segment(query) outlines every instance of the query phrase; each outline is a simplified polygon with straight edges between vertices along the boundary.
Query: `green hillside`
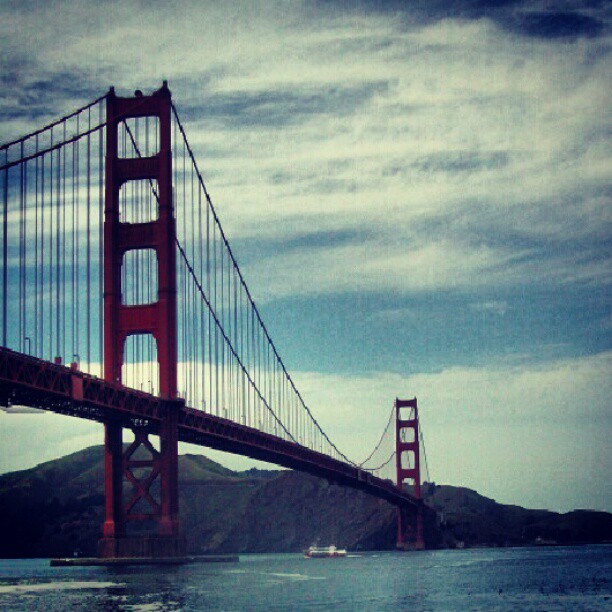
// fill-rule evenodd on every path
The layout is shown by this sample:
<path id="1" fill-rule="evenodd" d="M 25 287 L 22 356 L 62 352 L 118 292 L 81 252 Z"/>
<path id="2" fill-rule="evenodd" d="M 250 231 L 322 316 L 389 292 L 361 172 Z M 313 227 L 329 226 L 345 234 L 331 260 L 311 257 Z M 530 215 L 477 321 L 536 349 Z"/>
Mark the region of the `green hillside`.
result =
<path id="1" fill-rule="evenodd" d="M 253 552 L 296 552 L 316 543 L 323 545 L 333 544 L 353 550 L 394 549 L 396 540 L 396 508 L 385 502 L 349 488 L 337 486 L 309 475 L 287 470 L 264 470 L 232 471 L 201 455 L 186 454 L 179 457 L 179 478 L 181 522 L 190 553 Z M 77 550 L 84 555 L 95 555 L 103 518 L 104 497 L 103 447 L 98 445 L 40 465 L 33 469 L 0 475 L 0 522 L 8 528 L 0 542 L 0 558 L 67 556 Z M 431 547 L 532 545 L 537 542 L 571 544 L 612 540 L 612 514 L 580 510 L 564 514 L 500 504 L 466 488 L 426 483 L 423 487 L 425 501 L 437 511 L 437 517 L 432 513 L 426 522 L 426 541 Z M 125 484 L 125 495 L 129 494 L 130 486 Z"/>

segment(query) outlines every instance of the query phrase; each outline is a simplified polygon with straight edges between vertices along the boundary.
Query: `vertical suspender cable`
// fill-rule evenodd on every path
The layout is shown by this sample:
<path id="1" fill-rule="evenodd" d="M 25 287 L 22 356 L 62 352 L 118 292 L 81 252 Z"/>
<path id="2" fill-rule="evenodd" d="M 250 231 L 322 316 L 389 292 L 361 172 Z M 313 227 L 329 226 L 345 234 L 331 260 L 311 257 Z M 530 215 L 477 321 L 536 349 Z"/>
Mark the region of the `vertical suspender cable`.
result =
<path id="1" fill-rule="evenodd" d="M 62 263 L 61 267 L 62 273 L 62 335 L 62 351 L 66 358 L 67 363 L 70 361 L 70 355 L 67 355 L 67 344 L 66 325 L 68 317 L 67 315 L 66 286 L 66 263 L 67 241 L 66 208 L 66 153 L 67 145 L 62 147 L 62 240 Z M 66 131 L 66 122 L 63 123 L 63 138 L 65 142 L 67 138 Z"/>
<path id="2" fill-rule="evenodd" d="M 75 184 L 76 174 L 75 164 L 76 143 L 73 143 L 71 150 L 71 342 L 71 353 L 74 360 L 78 350 L 77 346 L 76 323 L 76 275 L 77 271 L 76 260 L 76 188 Z"/>
<path id="3" fill-rule="evenodd" d="M 234 321 L 234 346 L 238 347 L 238 288 L 235 270 L 233 270 L 233 285 L 234 307 L 233 311 Z M 235 397 L 237 420 L 240 420 L 241 414 L 240 408 L 239 379 L 238 370 L 236 364 L 236 389 L 235 391 L 236 395 Z M 245 425 L 244 421 L 242 421 Z"/>
<path id="4" fill-rule="evenodd" d="M 197 374 L 200 370 L 197 367 L 197 355 L 198 351 L 197 332 L 197 320 L 195 310 L 195 291 L 190 281 L 191 296 L 190 303 L 191 334 L 192 350 L 191 361 L 189 365 L 191 372 L 191 405 L 195 407 L 197 404 L 195 400 L 195 393 L 198 387 L 197 380 Z M 190 187 L 191 193 L 190 197 L 191 205 L 191 227 L 192 259 L 193 265 L 196 265 L 195 251 L 196 247 L 195 240 L 195 206 L 194 191 L 193 168 L 190 171 Z"/>
<path id="5" fill-rule="evenodd" d="M 210 309 L 208 309 L 208 325 L 207 329 L 208 335 L 208 356 L 209 388 L 209 406 L 208 411 L 212 414 L 213 405 L 212 384 L 212 330 L 211 328 L 212 320 Z M 209 298 L 211 300 L 210 285 L 210 208 L 207 202 L 206 211 L 206 287 L 207 287 L 206 291 Z"/>
<path id="6" fill-rule="evenodd" d="M 87 234 L 86 281 L 86 302 L 87 348 L 87 365 L 88 371 L 91 367 L 91 293 L 92 289 L 91 284 L 91 194 L 91 137 L 89 133 L 87 135 L 87 163 L 86 167 L 87 177 L 87 216 Z M 88 132 L 91 127 L 91 107 L 88 110 Z"/>
<path id="7" fill-rule="evenodd" d="M 230 257 L 227 258 L 228 266 L 227 274 L 228 284 L 227 288 L 228 302 L 228 324 L 230 328 L 231 335 L 230 336 L 232 346 L 236 347 L 236 340 L 235 335 L 236 327 L 234 321 L 234 309 L 235 305 L 234 294 L 232 291 L 233 269 Z M 233 355 L 229 349 L 228 352 L 228 361 L 230 369 L 230 379 L 231 399 L 233 407 L 234 420 L 239 421 L 239 411 L 236 403 L 235 372 Z"/>
<path id="8" fill-rule="evenodd" d="M 220 262 L 220 272 L 221 298 L 221 311 L 220 316 L 222 329 L 226 329 L 225 323 L 224 282 L 224 252 L 223 245 L 220 241 L 220 253 L 221 257 Z M 227 410 L 225 394 L 225 342 L 221 342 L 221 404 L 225 410 Z"/>
<path id="9" fill-rule="evenodd" d="M 34 354 L 39 357 L 41 356 L 38 347 L 38 331 L 39 327 L 38 306 L 38 194 L 38 180 L 39 160 L 36 156 L 35 165 L 35 219 L 34 242 L 34 249 L 35 253 L 34 258 Z M 35 150 L 38 154 L 38 133 L 35 138 Z"/>
<path id="10" fill-rule="evenodd" d="M 18 311 L 18 341 L 17 345 L 22 353 L 23 351 L 23 339 L 24 335 L 22 315 L 24 306 L 25 298 L 23 294 L 23 274 L 25 265 L 23 251 L 25 242 L 24 229 L 24 163 L 19 165 L 19 237 L 19 268 Z M 21 157 L 24 158 L 24 144 L 22 140 L 20 148 Z"/>
<path id="11" fill-rule="evenodd" d="M 240 322 L 239 353 L 243 362 L 245 358 L 244 351 L 244 316 L 243 301 L 242 297 L 243 293 L 243 289 L 241 285 L 239 287 L 239 316 Z M 243 417 L 247 425 L 251 426 L 246 405 L 245 381 L 243 375 L 242 379 L 241 392 L 241 401 Z"/>
<path id="12" fill-rule="evenodd" d="M 79 353 L 80 339 L 80 320 L 81 316 L 80 299 L 81 294 L 80 287 L 80 276 L 79 272 L 80 254 L 79 210 L 80 188 L 80 141 L 78 140 L 73 144 L 76 148 L 73 154 L 76 158 L 74 166 L 76 174 L 75 179 L 75 193 L 76 193 L 74 214 L 75 216 L 75 237 L 74 241 L 75 259 L 75 294 L 74 298 L 75 304 L 75 316 L 74 320 L 75 330 L 75 353 Z M 80 130 L 80 116 L 77 114 L 77 134 Z"/>
<path id="13" fill-rule="evenodd" d="M 53 216 L 54 210 L 54 196 L 53 192 L 54 170 L 53 160 L 54 158 L 54 153 L 52 149 L 49 156 L 50 157 L 49 180 L 49 221 L 50 225 L 49 232 L 49 306 L 49 329 L 50 351 L 50 358 L 53 359 L 57 354 L 54 355 L 54 318 L 53 313 L 54 271 L 54 220 Z M 53 127 L 51 130 L 51 144 L 53 147 Z"/>
<path id="14" fill-rule="evenodd" d="M 8 198 L 9 185 L 8 180 L 8 167 L 4 170 L 4 175 L 3 230 L 3 289 L 2 312 L 2 340 L 3 346 L 7 347 L 7 308 L 8 298 L 7 294 L 8 282 Z M 5 151 L 5 166 L 8 162 L 8 147 Z"/>
<path id="15" fill-rule="evenodd" d="M 251 368 L 250 361 L 251 357 L 250 348 L 250 311 L 247 306 L 245 309 L 245 347 L 244 352 L 245 366 L 249 372 Z M 255 415 L 251 405 L 251 388 L 250 384 L 246 384 L 246 399 L 248 419 L 253 427 L 257 428 L 258 423 L 257 423 Z"/>
<path id="16" fill-rule="evenodd" d="M 199 302 L 200 335 L 201 357 L 201 363 L 199 369 L 201 369 L 201 394 L 200 401 L 205 409 L 206 399 L 205 376 L 205 366 L 206 360 L 205 341 L 206 343 L 205 329 L 204 306 L 201 300 Z M 199 257 L 199 262 L 200 278 L 202 278 L 204 265 L 203 262 L 203 255 L 204 251 L 202 242 L 203 238 L 202 233 L 202 192 L 200 186 L 197 184 L 198 194 L 198 235 Z"/>
<path id="17" fill-rule="evenodd" d="M 44 230 L 45 224 L 45 158 L 44 155 L 41 159 L 41 278 L 40 301 L 40 320 L 41 354 L 40 356 L 44 358 L 45 345 L 44 326 L 45 315 L 44 300 L 45 278 L 45 234 Z"/>
<path id="18" fill-rule="evenodd" d="M 56 176 L 55 178 L 56 182 L 56 205 L 55 209 L 56 217 L 56 224 L 55 249 L 56 253 L 55 262 L 55 282 L 56 304 L 56 356 L 61 357 L 61 309 L 60 305 L 61 285 L 60 267 L 61 241 L 61 165 L 60 148 L 57 151 Z"/>
<path id="19" fill-rule="evenodd" d="M 250 332 L 250 344 L 251 364 L 250 368 L 251 372 L 251 379 L 255 381 L 255 345 L 254 312 L 251 307 L 250 314 L 251 321 Z M 253 399 L 253 412 L 256 420 L 262 421 L 261 417 L 262 417 L 257 409 L 258 408 L 256 398 L 255 391 L 252 395 Z"/>
<path id="20" fill-rule="evenodd" d="M 217 312 L 217 264 L 216 241 L 216 225 L 213 225 L 213 260 L 212 264 L 213 278 L 212 280 L 213 284 L 213 307 L 215 312 Z M 217 414 L 219 414 L 219 378 L 218 355 L 218 327 L 216 324 L 214 328 L 215 362 L 215 409 Z"/>
<path id="21" fill-rule="evenodd" d="M 27 320 L 27 281 L 28 259 L 27 248 L 28 244 L 27 225 L 27 197 L 28 191 L 27 162 L 23 162 L 23 167 L 23 264 L 23 297 L 21 306 L 22 310 L 23 332 L 22 331 L 24 352 L 26 351 L 25 337 L 28 333 Z M 29 344 L 27 348 L 28 352 L 31 352 L 31 340 L 28 340 Z"/>
<path id="22" fill-rule="evenodd" d="M 187 275 L 187 271 L 185 270 L 184 286 L 185 290 L 184 299 L 184 323 L 186 344 L 185 347 L 185 363 L 187 367 L 184 375 L 186 390 L 190 391 L 191 375 L 189 365 L 191 350 L 190 325 L 189 316 L 189 291 Z M 188 207 L 186 177 L 187 179 L 186 158 L 185 145 L 183 140 L 183 146 L 182 153 L 183 159 L 182 182 L 183 204 L 182 204 L 183 226 L 183 236 L 184 244 L 188 245 L 188 231 L 187 227 Z"/>
<path id="23" fill-rule="evenodd" d="M 141 267 L 143 251 L 140 249 L 125 254 L 130 256 L 130 283 L 131 299 L 129 303 L 142 304 L 142 288 L 141 284 L 142 266 Z M 132 366 L 132 382 L 130 386 L 136 387 L 139 381 L 142 381 L 141 350 L 143 337 L 142 333 L 132 336 L 132 341 L 134 349 L 134 360 Z M 131 191 L 130 206 L 132 210 L 132 214 L 136 214 L 136 221 L 141 221 L 137 187 L 140 181 L 130 181 L 128 185 Z M 135 138 L 132 144 L 132 148 L 131 155 L 135 157 L 137 144 L 139 141 L 139 119 L 137 116 L 134 120 L 134 130 Z"/>

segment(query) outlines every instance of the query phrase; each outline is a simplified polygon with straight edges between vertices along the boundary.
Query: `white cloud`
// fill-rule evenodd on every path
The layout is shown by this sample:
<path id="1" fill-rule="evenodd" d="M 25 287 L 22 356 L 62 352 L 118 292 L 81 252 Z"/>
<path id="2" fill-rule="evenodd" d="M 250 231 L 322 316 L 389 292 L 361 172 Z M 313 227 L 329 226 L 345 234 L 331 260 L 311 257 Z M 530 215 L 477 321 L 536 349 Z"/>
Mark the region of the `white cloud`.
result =
<path id="1" fill-rule="evenodd" d="M 17 46 L 18 52 L 34 62 L 21 78 L 35 83 L 39 71 L 57 73 L 85 66 L 96 69 L 94 79 L 104 83 L 111 72 L 118 86 L 128 89 L 159 81 L 165 72 L 177 85 L 174 98 L 179 110 L 187 105 L 199 120 L 185 124 L 229 237 L 288 238 L 307 230 L 357 229 L 383 236 L 380 243 L 367 246 L 371 273 L 352 275 L 351 261 L 361 253 L 326 250 L 319 257 L 340 256 L 327 264 L 345 279 L 346 290 L 423 288 L 404 284 L 413 267 L 397 255 L 394 266 L 381 244 L 410 241 L 417 225 L 434 221 L 447 227 L 442 248 L 434 230 L 421 230 L 419 247 L 408 249 L 417 259 L 432 252 L 431 266 L 418 266 L 419 278 L 439 277 L 441 283 L 460 275 L 456 286 L 501 281 L 494 268 L 478 262 L 503 262 L 507 269 L 504 279 L 548 277 L 549 265 L 524 266 L 508 257 L 526 255 L 519 247 L 484 247 L 474 243 L 483 222 L 483 231 L 515 232 L 540 239 L 561 239 L 569 234 L 586 238 L 610 225 L 608 198 L 588 191 L 603 189 L 610 179 L 607 102 L 609 87 L 609 62 L 592 54 L 597 41 L 582 40 L 552 45 L 542 40 L 519 39 L 488 20 L 445 19 L 428 26 L 402 29 L 391 15 L 326 14 L 323 22 L 312 11 L 279 3 L 185 4 L 181 12 L 155 7 L 156 20 L 143 21 L 135 4 L 113 4 L 111 8 L 62 3 L 29 11 L 10 11 L 3 29 L 9 38 L 16 32 L 37 32 L 27 49 Z M 304 101 L 290 124 L 253 125 L 234 130 L 241 118 L 228 108 L 227 116 L 208 119 L 208 101 L 266 96 L 276 93 L 288 94 Z M 569 259 L 555 260 L 556 282 L 565 283 L 600 278 L 609 264 L 605 256 L 599 268 Z M 334 110 L 319 107 L 327 94 L 345 88 L 347 98 Z M 374 84 L 382 84 L 356 105 L 350 103 L 352 88 Z M 329 290 L 336 285 L 316 276 L 301 291 Z M 266 103 L 269 114 L 286 110 L 282 96 Z M 452 155 L 472 159 L 474 164 L 453 169 Z M 475 201 L 486 214 L 485 220 L 473 213 Z M 452 220 L 469 217 L 469 224 L 455 227 Z M 287 177 L 279 184 L 270 180 L 275 174 Z M 290 254 L 285 265 L 290 268 L 296 256 Z M 315 264 L 314 270 L 322 271 L 328 266 Z"/>
<path id="2" fill-rule="evenodd" d="M 612 352 L 594 356 L 556 361 L 538 366 L 494 366 L 475 368 L 450 368 L 437 373 L 410 375 L 378 373 L 362 377 L 298 373 L 295 378 L 299 387 L 311 404 L 315 415 L 343 451 L 358 460 L 363 459 L 377 442 L 395 397 L 406 398 L 418 396 L 420 420 L 424 429 L 430 477 L 440 483 L 469 486 L 506 503 L 567 510 L 578 507 L 612 508 L 612 493 L 607 476 L 611 467 L 607 441 L 612 430 L 609 400 L 611 392 Z"/>
<path id="3" fill-rule="evenodd" d="M 555 422 L 565 424 L 580 422 L 596 423 L 609 418 L 607 400 L 612 386 L 607 376 L 612 369 L 612 352 L 587 357 L 559 360 L 537 365 L 509 365 L 501 363 L 484 367 L 451 367 L 439 372 L 415 374 L 377 373 L 361 376 L 299 372 L 293 376 L 303 394 L 315 407 L 315 417 L 321 417 L 330 430 L 346 431 L 350 435 L 356 426 L 370 431 L 373 437 L 380 433 L 375 425 L 382 423 L 381 414 L 385 415 L 396 395 L 418 396 L 422 411 L 421 417 L 427 428 L 456 425 L 460 423 L 486 423 L 500 425 L 528 421 L 539 424 Z"/>
<path id="4" fill-rule="evenodd" d="M 353 66 L 358 65 L 363 79 L 386 78 L 390 86 L 347 114 L 314 114 L 295 125 L 271 129 L 257 125 L 232 135 L 220 130 L 209 135 L 214 147 L 221 146 L 225 155 L 208 159 L 203 145 L 204 170 L 230 237 L 289 238 L 307 230 L 356 230 L 384 237 L 380 242 L 354 247 L 330 247 L 319 252 L 276 254 L 287 259 L 276 266 L 289 270 L 308 258 L 312 281 L 277 282 L 268 290 L 285 294 L 299 285 L 304 292 L 334 290 L 340 277 L 346 290 L 442 287 L 450 278 L 458 285 L 545 280 L 563 284 L 581 281 L 607 282 L 608 259 L 604 256 L 597 264 L 579 261 L 566 237 L 586 239 L 610 230 L 609 199 L 599 193 L 609 180 L 609 148 L 602 136 L 606 129 L 605 102 L 609 86 L 605 60 L 587 62 L 590 50 L 587 43 L 566 44 L 560 53 L 540 41 L 520 43 L 485 20 L 473 23 L 446 21 L 418 32 L 398 36 L 386 25 L 394 56 L 393 71 L 378 54 L 358 54 L 336 68 L 334 57 L 331 70 L 338 85 L 353 83 Z M 514 246 L 509 237 L 505 246 L 478 246 L 479 233 L 485 238 L 492 231 L 540 241 L 561 241 L 568 255 L 530 251 Z M 410 263 L 400 254 L 390 258 L 383 245 L 398 243 L 417 260 Z M 320 62 L 320 78 L 305 74 L 300 86 L 329 82 L 322 75 L 328 64 Z M 369 269 L 387 274 L 355 274 L 354 261 L 362 262 L 366 250 Z M 424 246 L 404 248 L 417 231 Z M 434 255 L 428 266 L 417 266 L 421 255 Z M 273 86 L 265 71 L 259 92 Z M 252 91 L 262 70 L 253 67 Z M 286 178 L 278 184 L 269 180 L 277 173 Z M 445 244 L 434 233 L 443 228 Z M 414 55 L 404 52 L 418 42 Z M 420 229 L 433 221 L 437 229 Z M 420 274 L 408 277 L 416 265 Z M 334 269 L 332 282 L 325 276 Z M 464 156 L 463 165 L 452 164 Z M 274 87 L 284 84 L 274 78 Z"/>
<path id="5" fill-rule="evenodd" d="M 0 472 L 4 472 L 30 468 L 38 464 L 81 449 L 85 447 L 104 443 L 104 431 L 101 425 L 86 420 L 46 413 L 38 414 L 7 414 L 0 411 L 0 428 L 2 439 L 2 452 L 0 458 Z"/>
<path id="6" fill-rule="evenodd" d="M 481 302 L 471 304 L 470 308 L 478 312 L 491 312 L 498 315 L 503 316 L 507 312 L 508 306 L 507 301 L 496 300 L 491 301 Z"/>

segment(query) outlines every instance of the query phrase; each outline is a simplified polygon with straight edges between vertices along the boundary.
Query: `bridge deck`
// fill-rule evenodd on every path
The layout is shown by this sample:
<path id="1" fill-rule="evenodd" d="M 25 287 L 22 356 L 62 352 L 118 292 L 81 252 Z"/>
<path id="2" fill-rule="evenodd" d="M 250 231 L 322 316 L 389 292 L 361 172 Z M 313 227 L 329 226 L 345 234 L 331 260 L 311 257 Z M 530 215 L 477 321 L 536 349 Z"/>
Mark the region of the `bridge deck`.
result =
<path id="1" fill-rule="evenodd" d="M 185 406 L 184 400 L 165 400 L 146 393 L 108 382 L 65 366 L 50 363 L 0 346 L 0 405 L 22 405 L 100 422 L 118 421 L 126 427 L 137 425 L 154 434 L 158 432 L 160 423 L 167 410 L 178 410 L 179 440 L 250 457 L 312 474 L 342 485 L 355 488 L 399 506 L 418 506 L 422 502 L 408 493 L 397 488 L 391 481 L 381 479 L 364 470 L 298 444 L 244 425 Z"/>

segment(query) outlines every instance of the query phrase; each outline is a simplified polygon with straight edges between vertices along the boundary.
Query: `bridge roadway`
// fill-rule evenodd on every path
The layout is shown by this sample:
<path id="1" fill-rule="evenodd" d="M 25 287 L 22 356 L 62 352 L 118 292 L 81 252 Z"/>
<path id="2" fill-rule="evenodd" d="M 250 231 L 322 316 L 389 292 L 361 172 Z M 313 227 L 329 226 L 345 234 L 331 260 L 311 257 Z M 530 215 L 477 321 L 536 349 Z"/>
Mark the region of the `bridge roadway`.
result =
<path id="1" fill-rule="evenodd" d="M 178 427 L 179 440 L 265 461 L 325 478 L 332 482 L 358 489 L 401 507 L 418 507 L 422 502 L 394 485 L 391 481 L 381 479 L 359 468 L 298 444 L 238 423 L 185 406 L 184 400 L 165 400 L 149 394 L 105 381 L 72 368 L 48 362 L 0 346 L 0 406 L 21 405 L 105 423 L 111 421 L 120 422 L 126 428 L 138 426 L 153 434 L 157 434 L 162 420 L 167 410 L 179 410 Z"/>

